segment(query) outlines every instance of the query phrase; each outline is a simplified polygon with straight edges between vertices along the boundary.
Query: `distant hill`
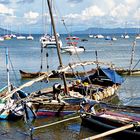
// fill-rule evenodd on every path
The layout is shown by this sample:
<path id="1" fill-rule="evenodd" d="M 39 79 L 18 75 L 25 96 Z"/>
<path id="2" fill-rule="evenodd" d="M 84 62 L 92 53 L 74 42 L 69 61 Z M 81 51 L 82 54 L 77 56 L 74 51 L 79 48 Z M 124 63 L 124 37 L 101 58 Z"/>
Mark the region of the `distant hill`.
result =
<path id="1" fill-rule="evenodd" d="M 74 31 L 73 34 L 122 34 L 126 33 L 131 34 L 137 34 L 138 32 L 138 28 L 88 28 L 88 29 L 81 31 Z"/>
<path id="2" fill-rule="evenodd" d="M 1 28 L 0 29 L 0 35 L 9 34 L 14 33 L 16 33 L 9 30 Z"/>

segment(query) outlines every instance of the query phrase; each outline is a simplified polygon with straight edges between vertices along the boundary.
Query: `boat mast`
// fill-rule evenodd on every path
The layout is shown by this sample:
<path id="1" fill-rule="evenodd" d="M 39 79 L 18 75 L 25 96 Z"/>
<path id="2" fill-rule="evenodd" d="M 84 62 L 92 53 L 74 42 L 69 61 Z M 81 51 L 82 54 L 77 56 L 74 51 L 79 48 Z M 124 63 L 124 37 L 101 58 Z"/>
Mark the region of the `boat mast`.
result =
<path id="1" fill-rule="evenodd" d="M 95 51 L 96 59 L 97 71 L 98 77 L 99 75 L 99 67 L 98 60 L 98 56 L 97 51 Z"/>
<path id="2" fill-rule="evenodd" d="M 51 22 L 51 34 L 50 34 L 52 38 L 53 34 L 53 30 L 52 23 L 52 19 Z M 52 12 L 52 7 L 53 3 L 52 0 L 51 1 L 50 6 L 51 6 L 51 10 Z"/>
<path id="3" fill-rule="evenodd" d="M 133 62 L 135 49 L 136 43 L 136 38 L 133 43 L 131 56 L 130 62 L 129 73 L 131 76 L 131 67 Z"/>
<path id="4" fill-rule="evenodd" d="M 6 66 L 7 74 L 7 78 L 8 90 L 9 94 L 11 90 L 10 82 L 10 78 L 9 69 L 8 56 L 8 48 L 6 48 Z"/>
<path id="5" fill-rule="evenodd" d="M 53 31 L 55 38 L 57 50 L 58 60 L 59 58 L 59 64 L 60 66 L 59 65 L 60 68 L 63 67 L 63 66 L 60 54 L 60 44 L 58 42 L 58 38 L 56 32 L 54 21 L 51 7 L 50 2 L 50 0 L 47 0 L 48 4 L 49 11 L 51 19 L 51 20 Z M 63 71 L 62 76 L 63 74 L 64 87 L 66 91 L 67 94 L 68 91 L 66 81 L 65 73 Z"/>

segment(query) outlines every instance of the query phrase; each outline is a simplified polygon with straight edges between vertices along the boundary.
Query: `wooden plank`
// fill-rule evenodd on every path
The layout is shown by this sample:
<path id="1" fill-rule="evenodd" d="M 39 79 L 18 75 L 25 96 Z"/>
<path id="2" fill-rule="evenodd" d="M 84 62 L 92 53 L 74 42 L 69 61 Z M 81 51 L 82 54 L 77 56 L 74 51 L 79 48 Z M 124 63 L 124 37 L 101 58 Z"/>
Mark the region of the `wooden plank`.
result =
<path id="1" fill-rule="evenodd" d="M 107 136 L 121 131 L 134 127 L 134 124 L 127 124 L 127 125 L 114 129 L 110 130 L 100 134 L 98 134 L 94 136 L 92 136 L 81 140 L 93 140 Z"/>

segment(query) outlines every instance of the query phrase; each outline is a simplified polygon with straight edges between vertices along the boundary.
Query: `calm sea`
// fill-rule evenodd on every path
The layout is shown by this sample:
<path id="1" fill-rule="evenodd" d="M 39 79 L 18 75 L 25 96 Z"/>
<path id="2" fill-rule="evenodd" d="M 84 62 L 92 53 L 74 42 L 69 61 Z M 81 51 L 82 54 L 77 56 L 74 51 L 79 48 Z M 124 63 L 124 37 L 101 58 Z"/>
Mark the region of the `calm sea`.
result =
<path id="1" fill-rule="evenodd" d="M 7 84 L 7 77 L 5 59 L 5 48 L 8 47 L 9 51 L 10 76 L 10 80 L 14 85 L 18 86 L 29 81 L 30 80 L 22 80 L 20 76 L 19 70 L 22 70 L 30 72 L 35 72 L 39 71 L 42 63 L 43 69 L 42 71 L 48 71 L 57 69 L 59 65 L 56 49 L 54 48 L 44 49 L 41 55 L 41 49 L 39 39 L 41 35 L 34 35 L 34 41 L 28 40 L 18 40 L 14 39 L 5 41 L 0 43 L 0 89 Z M 88 35 L 76 35 L 82 39 L 87 39 L 88 41 L 83 42 L 79 40 L 79 45 L 85 47 L 86 51 L 81 53 L 77 55 L 72 55 L 65 53 L 61 53 L 62 61 L 64 65 L 65 65 L 71 62 L 77 61 L 94 60 L 96 59 L 95 52 L 96 50 L 98 53 L 98 60 L 100 61 L 109 62 L 114 64 L 118 67 L 122 67 L 129 68 L 132 49 L 132 45 L 134 40 L 134 35 L 130 35 L 130 39 L 123 39 L 119 37 L 122 35 L 116 35 L 117 39 L 116 41 L 112 41 L 101 39 L 88 38 Z M 34 139 L 43 140 L 51 139 L 52 140 L 76 140 L 90 136 L 96 133 L 92 130 L 81 126 L 81 119 L 76 119 L 78 120 L 68 121 L 68 122 L 38 130 L 34 131 L 33 136 Z M 33 122 L 29 122 L 28 124 L 24 123 L 22 120 L 14 122 L 0 121 L 0 139 L 7 140 L 15 139 L 26 140 L 31 139 L 28 135 L 30 126 L 38 126 L 53 122 L 63 118 L 41 118 L 43 119 L 38 119 Z M 122 103 L 127 104 L 136 105 L 140 105 L 139 101 L 140 97 L 140 92 L 139 94 L 140 88 L 139 84 L 140 82 L 140 77 L 132 76 L 130 77 L 125 77 L 125 81 L 118 93 L 120 99 Z M 23 89 L 24 91 L 29 92 L 35 91 L 52 85 L 56 81 L 51 81 L 47 84 L 42 82 L 37 83 L 30 87 Z M 136 45 L 132 67 L 133 68 L 140 58 L 140 40 L 137 40 Z M 62 35 L 63 45 L 66 45 L 65 36 L 66 35 Z M 140 69 L 140 63 L 135 67 Z M 46 53 L 48 53 L 48 57 L 46 57 Z M 46 68 L 48 64 L 49 68 Z M 107 139 L 112 139 L 110 138 L 104 138 Z"/>

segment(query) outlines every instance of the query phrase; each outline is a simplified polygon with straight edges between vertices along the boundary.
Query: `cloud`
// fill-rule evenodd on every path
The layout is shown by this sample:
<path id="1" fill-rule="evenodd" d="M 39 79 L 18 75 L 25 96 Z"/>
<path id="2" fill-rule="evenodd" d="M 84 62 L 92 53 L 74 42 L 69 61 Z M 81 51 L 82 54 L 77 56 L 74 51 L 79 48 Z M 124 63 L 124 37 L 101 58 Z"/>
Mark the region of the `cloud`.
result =
<path id="1" fill-rule="evenodd" d="M 18 0 L 17 3 L 32 3 L 36 0 Z"/>
<path id="2" fill-rule="evenodd" d="M 1 11 L 0 9 L 0 14 L 6 15 L 10 15 L 13 16 L 14 14 L 14 9 L 6 7 L 5 5 L 1 4 L 0 3 L 0 7 Z"/>
<path id="3" fill-rule="evenodd" d="M 0 0 L 0 3 L 3 4 L 9 4 L 10 2 L 10 0 Z"/>
<path id="4" fill-rule="evenodd" d="M 134 14 L 134 18 L 138 19 L 139 21 L 140 19 L 139 20 L 140 17 L 140 7 Z"/>
<path id="5" fill-rule="evenodd" d="M 128 6 L 123 4 L 120 4 L 114 8 L 111 12 L 110 15 L 113 17 L 119 18 L 123 17 L 127 17 L 128 16 L 129 8 Z"/>
<path id="6" fill-rule="evenodd" d="M 80 3 L 84 0 L 68 0 L 68 2 L 73 3 Z"/>
<path id="7" fill-rule="evenodd" d="M 94 5 L 90 7 L 85 9 L 84 11 L 83 9 L 81 16 L 82 14 L 82 19 L 93 18 L 91 17 L 98 16 L 99 17 L 104 15 L 105 14 L 98 6 Z"/>
<path id="8" fill-rule="evenodd" d="M 39 13 L 30 11 L 28 13 L 24 13 L 24 18 L 28 21 L 25 23 L 31 24 L 35 24 L 37 21 L 38 16 L 39 18 Z"/>
<path id="9" fill-rule="evenodd" d="M 8 17 L 7 15 L 5 18 L 4 16 L 3 22 L 4 24 L 9 25 L 13 25 L 15 22 L 17 26 L 18 25 L 18 21 L 16 17 L 17 16 Z"/>
<path id="10" fill-rule="evenodd" d="M 80 12 L 82 13 L 78 14 L 73 14 L 71 13 L 65 16 L 64 15 L 64 19 L 67 19 L 64 21 L 69 22 L 71 20 L 73 20 L 73 23 L 78 24 L 78 22 L 81 23 L 83 22 L 84 24 L 86 20 L 88 22 L 89 21 L 94 17 L 95 18 L 96 17 L 100 17 L 104 16 L 105 13 L 98 7 L 95 5 L 92 6 L 87 8 Z"/>

